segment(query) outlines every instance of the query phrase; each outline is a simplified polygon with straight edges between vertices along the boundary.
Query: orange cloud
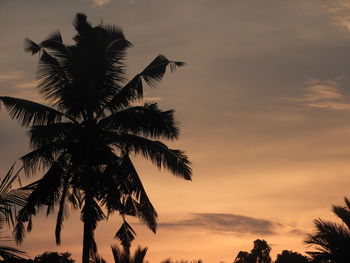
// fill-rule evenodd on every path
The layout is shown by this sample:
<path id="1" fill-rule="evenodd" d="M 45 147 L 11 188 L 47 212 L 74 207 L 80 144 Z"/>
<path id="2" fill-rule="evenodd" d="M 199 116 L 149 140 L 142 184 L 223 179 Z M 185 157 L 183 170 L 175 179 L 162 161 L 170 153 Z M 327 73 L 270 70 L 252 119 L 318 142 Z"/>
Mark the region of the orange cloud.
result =
<path id="1" fill-rule="evenodd" d="M 350 1 L 348 0 L 332 0 L 327 4 L 323 6 L 330 12 L 331 16 L 331 21 L 334 25 L 339 26 L 345 28 L 350 31 L 350 17 L 349 13 L 350 9 Z"/>
<path id="2" fill-rule="evenodd" d="M 345 101 L 346 97 L 344 96 L 339 88 L 339 78 L 333 80 L 323 80 L 311 79 L 305 82 L 307 86 L 306 88 L 306 92 L 298 98 L 284 98 L 290 101 L 300 103 L 306 107 L 315 108 L 325 109 L 340 110 L 350 110 L 350 103 Z"/>
<path id="3" fill-rule="evenodd" d="M 0 82 L 4 81 L 15 80 L 22 78 L 24 76 L 24 72 L 19 70 L 10 70 L 0 73 Z"/>
<path id="4" fill-rule="evenodd" d="M 93 0 L 92 3 L 93 7 L 106 5 L 107 4 L 111 1 L 108 0 Z"/>

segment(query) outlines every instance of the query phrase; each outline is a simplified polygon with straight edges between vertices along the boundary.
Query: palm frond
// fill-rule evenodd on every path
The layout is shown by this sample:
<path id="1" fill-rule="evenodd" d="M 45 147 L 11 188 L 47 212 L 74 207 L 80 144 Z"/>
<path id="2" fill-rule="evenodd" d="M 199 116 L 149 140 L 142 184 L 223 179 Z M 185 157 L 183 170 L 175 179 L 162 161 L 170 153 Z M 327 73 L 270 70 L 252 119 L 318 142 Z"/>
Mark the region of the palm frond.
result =
<path id="1" fill-rule="evenodd" d="M 49 144 L 63 142 L 72 132 L 77 126 L 73 123 L 69 122 L 61 122 L 52 124 L 44 125 L 37 125 L 31 126 L 28 132 L 30 139 L 30 144 L 32 149 L 36 149 L 42 147 L 44 147 Z"/>
<path id="2" fill-rule="evenodd" d="M 56 31 L 55 31 L 46 38 L 47 39 L 41 42 L 41 46 L 45 47 L 46 48 L 50 48 L 51 46 L 49 45 L 53 42 L 57 42 L 61 43 L 63 42 L 61 34 L 58 30 Z"/>
<path id="3" fill-rule="evenodd" d="M 41 55 L 39 61 L 37 69 L 36 78 L 40 81 L 38 87 L 41 94 L 47 99 L 51 101 L 55 105 L 61 109 L 65 109 L 68 105 L 65 100 L 68 99 L 66 93 L 72 89 L 73 81 L 72 77 L 69 72 L 64 62 L 57 59 L 44 50 L 43 50 Z"/>
<path id="4" fill-rule="evenodd" d="M 25 38 L 24 45 L 24 51 L 27 52 L 31 52 L 32 54 L 33 55 L 37 53 L 41 50 L 41 46 L 36 43 L 33 41 L 27 38 Z"/>
<path id="5" fill-rule="evenodd" d="M 123 246 L 125 252 L 129 255 L 131 243 L 134 239 L 136 234 L 132 227 L 124 219 L 122 224 L 118 231 L 116 232 L 115 237 L 116 238 L 120 241 L 122 246 Z"/>
<path id="6" fill-rule="evenodd" d="M 345 197 L 344 200 L 345 203 L 348 209 L 350 210 L 350 200 L 349 199 Z"/>
<path id="7" fill-rule="evenodd" d="M 19 121 L 22 126 L 28 127 L 31 125 L 41 125 L 52 124 L 60 121 L 66 117 L 64 114 L 50 107 L 37 103 L 27 100 L 9 97 L 0 96 L 0 100 L 5 106 L 5 107 L 9 113 L 10 117 Z"/>
<path id="8" fill-rule="evenodd" d="M 140 74 L 149 86 L 153 87 L 157 85 L 162 79 L 165 73 L 166 69 L 166 68 L 169 64 L 172 72 L 173 71 L 178 67 L 184 66 L 186 64 L 183 62 L 177 62 L 168 60 L 164 55 L 158 55 Z"/>
<path id="9" fill-rule="evenodd" d="M 4 259 L 2 260 L 8 259 L 6 260 L 13 259 L 23 259 L 23 256 L 26 256 L 26 254 L 25 252 L 12 247 L 4 246 L 0 245 L 0 259 Z"/>
<path id="10" fill-rule="evenodd" d="M 61 175 L 66 173 L 66 156 L 62 155 L 52 165 L 42 178 L 22 188 L 24 190 L 30 193 L 26 201 L 26 203 L 21 210 L 19 210 L 17 217 L 17 222 L 14 230 L 16 242 L 20 244 L 23 240 L 26 233 L 24 225 L 28 221 L 28 226 L 27 231 L 30 232 L 31 228 L 31 217 L 37 214 L 40 209 L 44 206 L 48 206 L 48 213 L 51 209 L 58 201 L 63 192 L 64 179 Z"/>
<path id="11" fill-rule="evenodd" d="M 143 98 L 143 91 L 142 78 L 149 86 L 153 87 L 157 85 L 162 79 L 165 73 L 167 67 L 169 64 L 172 72 L 178 67 L 184 66 L 186 64 L 184 62 L 170 61 L 164 55 L 159 55 L 139 74 L 138 74 L 121 89 L 118 93 L 114 95 L 106 105 L 104 110 L 108 109 L 112 112 L 119 110 L 129 105 L 134 102 Z"/>
<path id="12" fill-rule="evenodd" d="M 62 37 L 59 31 L 55 31 L 45 40 L 40 43 L 40 47 L 50 51 L 50 53 L 54 55 L 56 57 L 62 59 L 62 58 L 66 58 L 71 55 L 71 51 L 70 50 L 63 42 Z"/>
<path id="13" fill-rule="evenodd" d="M 127 171 L 128 179 L 130 183 L 130 187 L 129 191 L 132 191 L 132 194 L 136 197 L 138 202 L 137 205 L 137 212 L 136 214 L 138 218 L 140 218 L 142 222 L 146 223 L 149 228 L 155 233 L 157 228 L 157 219 L 158 215 L 154 207 L 149 199 L 141 181 L 137 172 L 130 159 L 128 155 L 125 154 L 121 165 L 124 171 Z"/>
<path id="14" fill-rule="evenodd" d="M 131 42 L 130 42 L 126 39 L 122 29 L 120 27 L 113 25 L 100 25 L 99 27 L 103 28 L 106 33 L 105 36 L 106 34 L 105 40 L 108 45 L 106 45 L 105 51 L 105 55 L 110 61 L 117 62 L 122 59 L 125 55 L 125 49 L 130 47 L 132 46 Z"/>
<path id="15" fill-rule="evenodd" d="M 25 155 L 20 158 L 23 164 L 25 175 L 29 176 L 36 173 L 35 172 L 39 169 L 43 168 L 42 169 L 51 167 L 56 159 L 63 154 L 66 145 L 64 142 L 58 141 L 59 142 L 55 142 L 48 144 L 36 149 Z"/>
<path id="16" fill-rule="evenodd" d="M 147 252 L 148 250 L 148 248 L 147 247 L 143 248 L 139 246 L 138 246 L 134 253 L 132 260 L 133 263 L 143 263 Z"/>
<path id="17" fill-rule="evenodd" d="M 138 73 L 134 78 L 129 81 L 123 88 L 118 91 L 118 93 L 113 96 L 107 104 L 106 106 L 111 112 L 115 112 L 127 106 L 131 103 L 139 99 L 143 99 L 143 88 L 141 76 Z"/>
<path id="18" fill-rule="evenodd" d="M 348 228 L 349 230 L 350 228 L 350 210 L 348 208 L 339 206 L 332 206 L 332 210 L 334 214 L 338 216 L 346 225 Z"/>
<path id="19" fill-rule="evenodd" d="M 14 172 L 14 169 L 15 163 L 14 163 L 9 170 L 2 180 L 1 179 L 0 186 L 0 196 L 2 196 L 7 193 L 9 192 L 9 191 L 12 187 L 12 185 L 15 179 L 17 178 L 20 171 L 20 169 L 16 174 L 12 173 Z"/>
<path id="20" fill-rule="evenodd" d="M 83 36 L 92 29 L 91 24 L 87 21 L 87 17 L 86 14 L 82 13 L 77 13 L 73 22 L 73 25 L 76 30 L 79 33 L 73 38 L 78 44 L 80 40 L 82 36 Z"/>
<path id="21" fill-rule="evenodd" d="M 186 155 L 183 151 L 179 150 L 170 149 L 164 144 L 158 141 L 155 141 L 134 135 L 126 134 L 117 134 L 105 132 L 106 138 L 110 143 L 115 145 L 123 149 L 127 149 L 131 152 L 133 152 L 137 154 L 141 154 L 144 158 L 149 159 L 160 169 L 165 168 L 172 172 L 175 175 L 187 180 L 191 180 L 192 172 L 190 165 L 191 163 Z"/>
<path id="22" fill-rule="evenodd" d="M 28 195 L 26 191 L 19 189 L 12 189 L 13 183 L 17 179 L 22 168 L 21 168 L 14 174 L 14 163 L 11 168 L 0 182 L 0 224 L 2 223 L 13 224 L 13 217 L 15 214 L 16 208 L 24 206 L 26 202 Z"/>
<path id="23" fill-rule="evenodd" d="M 320 257 L 331 260 L 335 262 L 346 262 L 340 259 L 350 259 L 350 252 L 348 248 L 350 245 L 350 234 L 349 229 L 342 225 L 332 222 L 319 219 L 314 220 L 316 229 L 314 233 L 307 236 L 304 242 L 309 245 L 313 245 L 318 252 L 312 252 L 307 254 L 313 257 L 314 256 L 320 258 Z"/>
<path id="24" fill-rule="evenodd" d="M 174 117 L 174 110 L 161 111 L 156 103 L 146 103 L 142 106 L 137 106 L 126 109 L 115 113 L 104 119 L 99 122 L 99 126 L 105 129 L 109 129 L 124 133 L 131 133 L 135 135 L 139 135 L 148 136 L 152 138 L 156 138 L 177 139 L 179 134 L 179 130 L 175 122 Z"/>
<path id="25" fill-rule="evenodd" d="M 121 187 L 121 183 L 124 172 L 121 168 L 118 161 L 111 161 L 106 167 L 106 168 L 101 176 L 99 176 L 100 179 L 98 183 L 99 187 L 99 191 L 101 194 L 101 204 L 106 207 L 109 215 L 114 212 L 120 210 L 123 204 L 122 204 L 121 200 L 125 193 Z"/>
<path id="26" fill-rule="evenodd" d="M 101 257 L 101 256 L 96 253 L 93 253 L 90 257 L 90 262 L 93 263 L 106 263 L 108 262 Z"/>
<path id="27" fill-rule="evenodd" d="M 95 229 L 97 225 L 98 222 L 102 220 L 106 217 L 99 205 L 93 198 L 89 198 L 85 195 L 84 200 L 83 198 L 84 203 L 83 207 L 81 211 L 81 220 L 84 222 L 89 222 L 90 225 L 91 223 L 92 228 Z"/>
<path id="28" fill-rule="evenodd" d="M 127 255 L 126 256 L 120 248 L 119 250 L 119 247 L 115 245 L 114 245 L 112 246 L 111 247 L 112 253 L 113 255 L 114 263 L 123 263 L 127 262 L 128 258 L 129 259 Z"/>
<path id="29" fill-rule="evenodd" d="M 67 175 L 64 179 L 64 183 L 62 189 L 62 191 L 59 203 L 59 210 L 57 214 L 56 224 L 55 231 L 56 244 L 58 245 L 61 244 L 61 231 L 63 226 L 63 222 L 68 215 L 67 216 L 68 211 L 66 207 L 66 200 L 68 195 L 69 181 L 70 178 Z"/>

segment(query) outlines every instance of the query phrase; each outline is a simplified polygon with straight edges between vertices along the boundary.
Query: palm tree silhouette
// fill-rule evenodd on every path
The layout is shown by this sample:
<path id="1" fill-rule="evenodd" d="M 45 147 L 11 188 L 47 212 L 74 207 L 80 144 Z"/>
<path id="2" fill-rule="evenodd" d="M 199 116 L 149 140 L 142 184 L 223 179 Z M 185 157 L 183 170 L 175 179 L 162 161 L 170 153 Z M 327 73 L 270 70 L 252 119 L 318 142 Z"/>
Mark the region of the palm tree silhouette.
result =
<path id="1" fill-rule="evenodd" d="M 317 251 L 313 252 L 307 252 L 315 262 L 335 262 L 339 263 L 346 262 L 350 262 L 350 202 L 348 198 L 344 198 L 345 204 L 347 206 L 332 206 L 332 211 L 335 215 L 341 219 L 342 224 L 337 223 L 320 219 L 314 220 L 315 225 L 315 229 L 314 233 L 308 235 L 305 241 L 305 243 L 315 247 Z"/>
<path id="2" fill-rule="evenodd" d="M 15 207 L 19 207 L 24 205 L 28 194 L 24 191 L 19 189 L 12 189 L 13 182 L 17 179 L 20 170 L 14 174 L 14 164 L 0 182 L 0 229 L 4 229 L 4 225 L 12 226 L 14 222 L 15 211 Z M 20 259 L 26 253 L 22 251 L 15 248 L 6 246 L 0 245 L 0 260 L 11 259 Z"/>
<path id="3" fill-rule="evenodd" d="M 125 216 L 136 216 L 155 233 L 157 224 L 157 214 L 145 191 L 137 172 L 130 159 L 129 154 L 140 155 L 150 160 L 161 169 L 166 168 L 179 177 L 190 181 L 192 174 L 188 158 L 183 151 L 171 149 L 158 140 L 163 139 L 173 140 L 178 138 L 179 130 L 175 122 L 173 110 L 161 111 L 156 103 L 134 104 L 143 99 L 143 85 L 156 86 L 161 80 L 168 66 L 173 70 L 184 63 L 171 61 L 162 55 L 157 56 L 147 67 L 128 82 L 125 78 L 125 51 L 132 44 L 125 39 L 122 29 L 115 26 L 102 24 L 94 27 L 88 22 L 85 14 L 77 13 L 73 24 L 77 32 L 73 45 L 65 45 L 59 32 L 55 32 L 47 39 L 38 44 L 29 39 L 25 40 L 25 50 L 34 54 L 39 53 L 40 57 L 37 70 L 38 88 L 42 96 L 50 102 L 51 106 L 12 97 L 0 97 L 11 117 L 17 120 L 25 127 L 30 127 L 29 134 L 32 151 L 21 158 L 26 174 L 31 175 L 41 168 L 47 169 L 42 178 L 24 188 L 31 191 L 27 203 L 19 214 L 15 232 L 17 242 L 22 242 L 26 232 L 32 229 L 31 219 L 43 206 L 47 206 L 47 214 L 51 213 L 55 205 L 59 206 L 55 233 L 57 245 L 61 242 L 60 233 L 67 211 L 67 204 L 81 211 L 81 219 L 84 225 L 82 262 L 87 263 L 91 255 L 97 251 L 94 234 L 98 222 L 117 210 L 123 218 L 123 223 L 115 235 L 127 251 L 135 234 L 132 228 L 126 221 Z M 107 216 L 102 209 L 106 208 Z"/>

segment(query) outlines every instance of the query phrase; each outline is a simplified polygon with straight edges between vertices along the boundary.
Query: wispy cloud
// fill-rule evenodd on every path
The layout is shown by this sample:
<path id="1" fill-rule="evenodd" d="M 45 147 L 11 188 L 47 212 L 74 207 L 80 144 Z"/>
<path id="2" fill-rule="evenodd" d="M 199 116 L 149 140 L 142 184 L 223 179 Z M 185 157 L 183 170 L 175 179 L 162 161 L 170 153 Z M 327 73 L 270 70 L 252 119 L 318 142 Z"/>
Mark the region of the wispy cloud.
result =
<path id="1" fill-rule="evenodd" d="M 331 16 L 331 22 L 335 25 L 346 28 L 346 29 L 350 31 L 350 17 L 349 13 L 350 9 L 350 0 L 329 0 L 327 4 L 323 6 L 330 12 Z"/>
<path id="2" fill-rule="evenodd" d="M 111 0 L 92 0 L 92 7 L 100 7 L 108 4 L 111 3 Z M 115 2 L 123 3 L 124 2 L 130 5 L 134 4 L 137 1 L 135 0 L 115 0 Z"/>
<path id="3" fill-rule="evenodd" d="M 24 76 L 24 72 L 19 70 L 9 70 L 0 73 L 0 82 L 6 81 L 10 81 L 19 79 L 23 77 Z"/>
<path id="4" fill-rule="evenodd" d="M 160 101 L 163 99 L 160 97 L 144 97 L 143 100 L 146 101 L 151 101 L 155 102 L 156 101 Z"/>
<path id="5" fill-rule="evenodd" d="M 23 82 L 15 84 L 14 87 L 16 88 L 25 89 L 30 88 L 34 88 L 38 85 L 38 81 L 26 81 L 28 82 Z"/>
<path id="6" fill-rule="evenodd" d="M 109 0 L 93 0 L 92 3 L 92 5 L 93 7 L 102 6 L 107 4 L 111 1 Z"/>
<path id="7" fill-rule="evenodd" d="M 221 233 L 254 234 L 264 234 L 271 235 L 275 234 L 275 229 L 279 225 L 269 220 L 233 214 L 215 213 L 193 213 L 190 218 L 182 220 L 172 222 L 168 222 L 160 223 L 158 227 L 165 228 L 195 228 L 208 231 L 212 231 Z"/>
<path id="8" fill-rule="evenodd" d="M 305 82 L 306 86 L 306 90 L 304 94 L 297 98 L 283 98 L 290 101 L 299 103 L 307 107 L 313 108 L 317 108 L 337 110 L 350 110 L 350 103 L 346 102 L 347 97 L 342 94 L 339 88 L 339 84 L 340 78 L 333 80 L 323 80 L 311 79 Z"/>

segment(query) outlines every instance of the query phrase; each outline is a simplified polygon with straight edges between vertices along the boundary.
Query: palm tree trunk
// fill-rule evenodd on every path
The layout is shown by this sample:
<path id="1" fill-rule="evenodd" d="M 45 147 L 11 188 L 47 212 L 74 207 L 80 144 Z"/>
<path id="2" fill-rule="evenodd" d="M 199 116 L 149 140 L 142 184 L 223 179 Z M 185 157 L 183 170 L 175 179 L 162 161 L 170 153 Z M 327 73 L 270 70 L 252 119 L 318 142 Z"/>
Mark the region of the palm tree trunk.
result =
<path id="1" fill-rule="evenodd" d="M 82 259 L 82 263 L 89 263 L 90 259 L 91 242 L 92 232 L 91 226 L 89 222 L 84 222 L 83 237 L 83 248 Z"/>
<path id="2" fill-rule="evenodd" d="M 85 210 L 85 215 L 83 218 L 84 229 L 83 230 L 83 248 L 82 259 L 82 263 L 89 263 L 90 261 L 90 257 L 96 248 L 94 245 L 94 230 L 91 211 L 92 199 L 90 191 L 86 190 L 88 191 L 85 191 L 84 206 L 83 210 Z"/>

